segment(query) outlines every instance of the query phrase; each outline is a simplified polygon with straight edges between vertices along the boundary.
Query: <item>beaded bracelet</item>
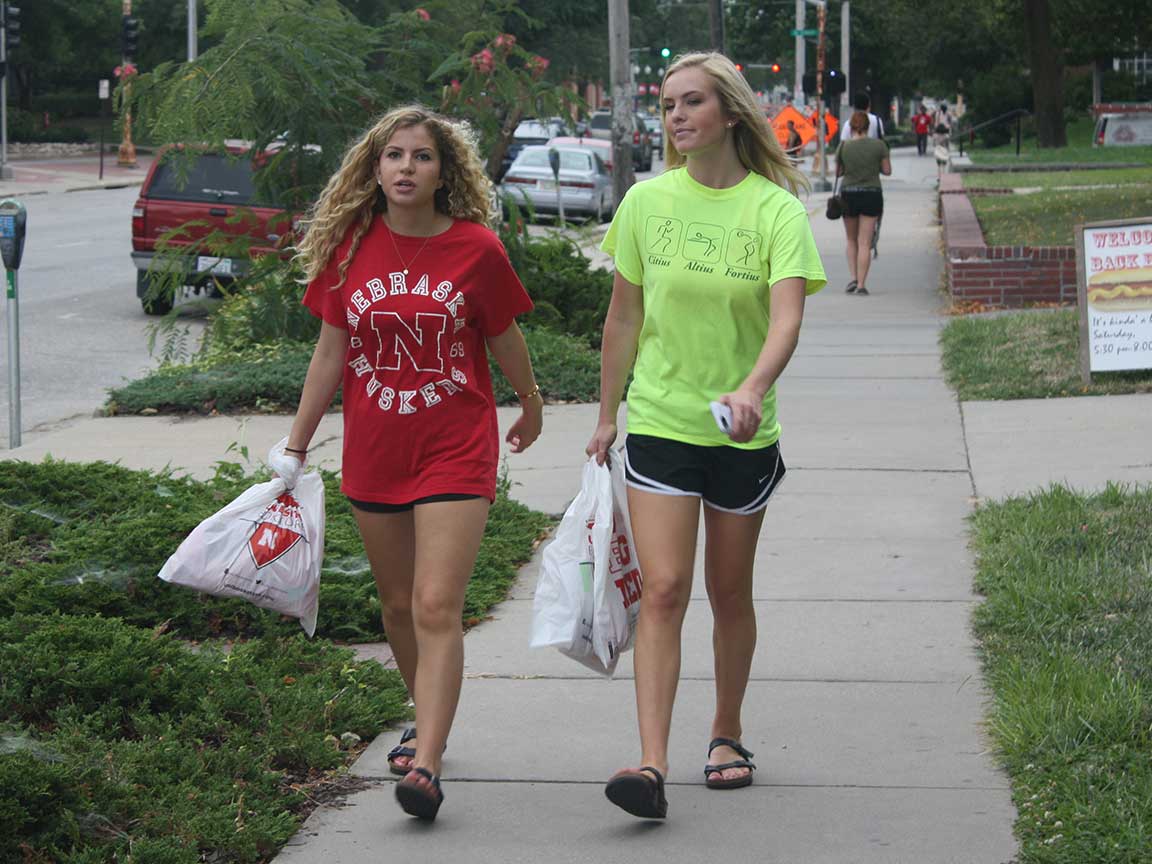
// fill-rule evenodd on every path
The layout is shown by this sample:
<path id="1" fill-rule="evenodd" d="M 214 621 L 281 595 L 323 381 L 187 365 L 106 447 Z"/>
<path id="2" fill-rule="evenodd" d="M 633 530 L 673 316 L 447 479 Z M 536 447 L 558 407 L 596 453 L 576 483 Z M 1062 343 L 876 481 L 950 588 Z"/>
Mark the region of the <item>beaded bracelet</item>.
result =
<path id="1" fill-rule="evenodd" d="M 516 393 L 517 396 L 520 401 L 524 401 L 541 393 L 541 389 L 538 383 L 531 390 L 524 394 Z"/>

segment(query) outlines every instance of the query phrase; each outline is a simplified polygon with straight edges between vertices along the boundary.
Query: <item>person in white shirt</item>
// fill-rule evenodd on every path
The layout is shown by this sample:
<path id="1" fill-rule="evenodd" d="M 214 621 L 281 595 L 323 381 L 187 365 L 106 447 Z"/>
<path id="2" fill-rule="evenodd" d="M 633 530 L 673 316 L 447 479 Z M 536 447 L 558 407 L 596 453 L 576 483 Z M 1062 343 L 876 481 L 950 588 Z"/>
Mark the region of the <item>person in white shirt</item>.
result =
<path id="1" fill-rule="evenodd" d="M 869 127 L 867 137 L 871 138 L 884 139 L 884 126 L 882 121 L 879 116 L 872 112 L 870 106 L 870 97 L 868 93 L 864 91 L 859 91 L 856 95 L 854 101 L 854 106 L 855 110 L 865 112 L 869 119 Z"/>

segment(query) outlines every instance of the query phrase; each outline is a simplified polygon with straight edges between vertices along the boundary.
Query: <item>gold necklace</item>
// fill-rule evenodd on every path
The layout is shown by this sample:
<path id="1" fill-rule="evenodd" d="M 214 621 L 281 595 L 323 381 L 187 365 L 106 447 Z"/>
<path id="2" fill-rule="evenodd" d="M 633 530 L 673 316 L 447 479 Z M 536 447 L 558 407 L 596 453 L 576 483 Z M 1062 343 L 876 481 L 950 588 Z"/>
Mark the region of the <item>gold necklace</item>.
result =
<path id="1" fill-rule="evenodd" d="M 421 253 L 433 235 L 429 235 L 425 237 L 424 242 L 410 261 L 406 263 L 400 253 L 395 238 L 395 233 L 387 222 L 384 222 L 387 228 L 396 254 L 403 266 L 402 274 L 406 276 L 409 272 L 409 267 Z"/>

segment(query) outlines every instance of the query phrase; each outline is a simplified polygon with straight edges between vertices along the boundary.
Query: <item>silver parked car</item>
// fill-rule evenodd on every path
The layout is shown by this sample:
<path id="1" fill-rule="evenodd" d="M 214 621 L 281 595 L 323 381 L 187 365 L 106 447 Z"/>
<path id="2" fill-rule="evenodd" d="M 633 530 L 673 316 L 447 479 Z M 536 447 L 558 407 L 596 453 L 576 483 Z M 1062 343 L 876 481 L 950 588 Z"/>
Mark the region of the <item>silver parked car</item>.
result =
<path id="1" fill-rule="evenodd" d="M 522 149 L 504 177 L 500 187 L 501 198 L 510 199 L 520 205 L 528 204 L 537 212 L 558 213 L 557 186 L 549 159 L 549 151 L 555 149 L 559 156 L 559 190 L 566 216 L 576 213 L 594 216 L 600 221 L 610 218 L 613 207 L 612 176 L 600 156 L 590 148 L 567 146 L 530 146 Z"/>

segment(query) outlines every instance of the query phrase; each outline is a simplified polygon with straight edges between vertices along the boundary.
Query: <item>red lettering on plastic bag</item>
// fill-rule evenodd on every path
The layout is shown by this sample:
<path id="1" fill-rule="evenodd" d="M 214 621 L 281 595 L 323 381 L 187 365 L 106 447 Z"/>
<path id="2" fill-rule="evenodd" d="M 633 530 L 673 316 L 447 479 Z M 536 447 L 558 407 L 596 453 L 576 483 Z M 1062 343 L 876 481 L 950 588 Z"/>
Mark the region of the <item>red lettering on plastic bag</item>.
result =
<path id="1" fill-rule="evenodd" d="M 300 511 L 300 505 L 290 493 L 285 492 L 266 510 L 261 520 L 256 526 L 247 544 L 256 567 L 260 569 L 276 561 L 296 545 L 303 538 L 303 523 Z"/>

